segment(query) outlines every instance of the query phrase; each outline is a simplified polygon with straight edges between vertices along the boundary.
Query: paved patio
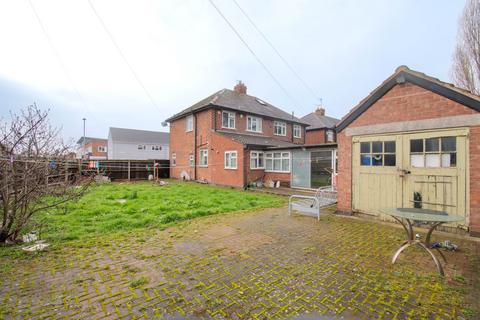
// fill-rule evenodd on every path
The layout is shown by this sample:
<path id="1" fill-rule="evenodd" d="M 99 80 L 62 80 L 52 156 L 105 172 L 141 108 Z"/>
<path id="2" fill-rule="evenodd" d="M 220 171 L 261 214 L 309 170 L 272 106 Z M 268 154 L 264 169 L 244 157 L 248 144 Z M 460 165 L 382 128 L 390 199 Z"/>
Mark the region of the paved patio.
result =
<path id="1" fill-rule="evenodd" d="M 251 319 L 285 318 L 366 319 L 442 319 L 459 318 L 463 312 L 465 318 L 475 318 L 473 309 L 478 307 L 480 248 L 479 243 L 454 240 L 462 248 L 462 252 L 446 252 L 448 263 L 445 280 L 436 275 L 433 263 L 423 251 L 409 250 L 393 267 L 390 263 L 391 256 L 403 238 L 403 229 L 346 217 L 325 216 L 319 221 L 309 217 L 287 217 L 285 208 L 248 213 L 228 214 L 197 219 L 163 231 L 150 230 L 128 237 L 100 237 L 83 244 L 74 242 L 63 248 L 54 249 L 37 256 L 15 259 L 0 256 L 0 314 L 0 318 L 145 318 L 180 317 Z"/>

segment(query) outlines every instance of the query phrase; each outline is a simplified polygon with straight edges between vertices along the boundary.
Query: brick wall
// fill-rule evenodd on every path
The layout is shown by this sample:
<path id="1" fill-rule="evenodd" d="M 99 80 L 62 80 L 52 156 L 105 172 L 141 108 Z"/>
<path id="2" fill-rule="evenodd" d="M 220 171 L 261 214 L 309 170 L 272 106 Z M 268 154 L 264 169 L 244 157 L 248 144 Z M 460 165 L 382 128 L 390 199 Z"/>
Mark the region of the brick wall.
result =
<path id="1" fill-rule="evenodd" d="M 222 128 L 222 110 L 217 108 L 216 113 L 216 129 L 221 130 L 243 134 L 249 134 L 272 137 L 278 140 L 292 142 L 296 144 L 305 144 L 305 128 L 302 126 L 301 138 L 292 138 L 293 132 L 293 124 L 286 121 L 286 136 L 273 135 L 274 129 L 274 120 L 266 118 L 262 118 L 262 133 L 256 133 L 246 130 L 247 126 L 247 114 L 238 112 L 235 112 L 235 129 Z"/>
<path id="2" fill-rule="evenodd" d="M 240 187 L 244 187 L 244 174 L 245 162 L 243 145 L 224 136 L 216 133 L 213 133 L 211 137 L 211 143 L 209 152 L 211 164 L 211 171 L 210 182 L 218 185 L 222 185 Z M 225 169 L 224 163 L 225 159 L 225 151 L 237 151 L 237 169 Z"/>
<path id="3" fill-rule="evenodd" d="M 326 136 L 325 129 L 319 129 L 315 130 L 312 130 L 306 131 L 306 136 L 305 143 L 310 145 L 313 144 L 318 144 L 325 143 L 326 141 Z"/>
<path id="4" fill-rule="evenodd" d="M 410 121 L 468 114 L 478 114 L 476 111 L 425 89 L 409 83 L 396 85 L 359 117 L 348 126 L 350 128 L 354 127 L 403 121 Z M 338 178 L 338 211 L 352 212 L 352 190 L 352 160 L 351 137 L 346 137 L 344 129 L 337 137 L 338 143 L 338 159 L 339 163 Z M 480 236 L 480 127 L 472 127 L 470 133 L 470 226 L 473 233 L 477 232 Z"/>
<path id="5" fill-rule="evenodd" d="M 267 172 L 265 172 L 265 176 L 264 181 L 266 182 L 270 180 L 275 181 L 280 181 L 282 186 L 286 186 L 289 187 L 290 185 L 291 178 L 291 174 L 289 173 L 268 172 Z"/>

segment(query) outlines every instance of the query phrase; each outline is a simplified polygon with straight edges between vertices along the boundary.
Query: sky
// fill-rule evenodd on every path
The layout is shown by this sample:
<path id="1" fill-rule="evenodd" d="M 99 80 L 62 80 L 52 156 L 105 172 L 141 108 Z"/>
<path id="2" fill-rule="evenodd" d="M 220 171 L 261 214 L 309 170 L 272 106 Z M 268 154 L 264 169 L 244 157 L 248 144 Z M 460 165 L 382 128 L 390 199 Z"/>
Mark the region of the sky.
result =
<path id="1" fill-rule="evenodd" d="M 362 1 L 352 0 L 235 0 L 302 79 L 298 79 L 244 16 L 233 0 L 212 0 L 277 80 L 272 79 L 226 23 L 208 0 L 134 0 L 129 1 L 91 0 L 101 22 L 87 0 L 0 0 L 0 118 L 8 119 L 10 112 L 16 112 L 34 103 L 41 108 L 50 110 L 52 124 L 63 129 L 64 139 L 78 139 L 83 133 L 82 118 L 86 118 L 86 136 L 107 137 L 109 126 L 160 131 L 169 131 L 161 124 L 165 119 L 222 88 L 232 88 L 239 79 L 248 86 L 248 94 L 256 96 L 300 117 L 311 112 L 322 102 L 328 116 L 340 118 L 373 90 L 399 66 L 404 65 L 445 81 L 451 81 L 451 62 L 457 34 L 458 20 L 466 1 L 436 0 L 366 0 Z M 102 21 L 116 44 L 102 26 Z"/>

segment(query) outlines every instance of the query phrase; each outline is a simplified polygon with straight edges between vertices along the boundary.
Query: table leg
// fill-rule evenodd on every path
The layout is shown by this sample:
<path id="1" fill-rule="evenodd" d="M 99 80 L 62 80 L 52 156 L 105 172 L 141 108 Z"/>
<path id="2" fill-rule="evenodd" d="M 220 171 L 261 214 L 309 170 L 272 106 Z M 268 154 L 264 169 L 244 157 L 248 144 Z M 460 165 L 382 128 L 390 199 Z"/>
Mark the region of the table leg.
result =
<path id="1" fill-rule="evenodd" d="M 444 276 L 444 273 L 443 268 L 441 264 L 436 257 L 432 251 L 422 242 L 418 241 L 417 244 L 423 248 L 430 254 L 436 265 L 439 273 L 443 276 Z"/>
<path id="2" fill-rule="evenodd" d="M 425 244 L 428 246 L 430 246 L 430 241 L 431 235 L 436 228 L 437 227 L 445 222 L 435 222 L 430 228 L 428 232 L 426 237 Z"/>
<path id="3" fill-rule="evenodd" d="M 411 245 L 413 244 L 409 241 L 406 241 L 408 242 L 403 244 L 405 245 L 403 245 L 397 250 L 392 259 L 392 263 L 393 265 L 396 261 L 401 252 L 403 251 Z"/>
<path id="4" fill-rule="evenodd" d="M 403 219 L 398 218 L 394 216 L 391 216 L 400 223 L 404 229 L 407 235 L 407 239 L 409 240 L 413 240 L 413 232 L 412 227 L 409 221 L 407 219 L 408 229 L 407 226 L 404 222 Z"/>

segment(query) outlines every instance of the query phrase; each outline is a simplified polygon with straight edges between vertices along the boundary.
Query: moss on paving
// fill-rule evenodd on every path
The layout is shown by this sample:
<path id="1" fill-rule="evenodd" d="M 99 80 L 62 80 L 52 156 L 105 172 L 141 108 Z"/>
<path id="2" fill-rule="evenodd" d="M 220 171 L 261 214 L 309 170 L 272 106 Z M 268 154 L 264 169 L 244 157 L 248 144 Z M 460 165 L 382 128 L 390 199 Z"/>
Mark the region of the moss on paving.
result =
<path id="1" fill-rule="evenodd" d="M 324 315 L 328 318 L 342 317 L 348 319 L 475 319 L 478 315 L 478 293 L 480 263 L 478 242 L 456 241 L 462 250 L 458 252 L 445 252 L 448 260 L 445 278 L 438 276 L 432 261 L 423 251 L 410 248 L 403 253 L 395 265 L 390 264 L 391 257 L 403 239 L 403 230 L 371 222 L 327 215 L 318 220 L 308 217 L 288 217 L 285 207 L 242 213 L 204 217 L 182 222 L 165 230 L 142 228 L 100 236 L 65 242 L 63 246 L 56 245 L 41 254 L 0 254 L 0 278 L 0 318 L 161 318 L 167 316 L 227 319 L 272 319 L 311 315 L 312 319 Z M 143 197 L 140 189 L 136 197 Z"/>

